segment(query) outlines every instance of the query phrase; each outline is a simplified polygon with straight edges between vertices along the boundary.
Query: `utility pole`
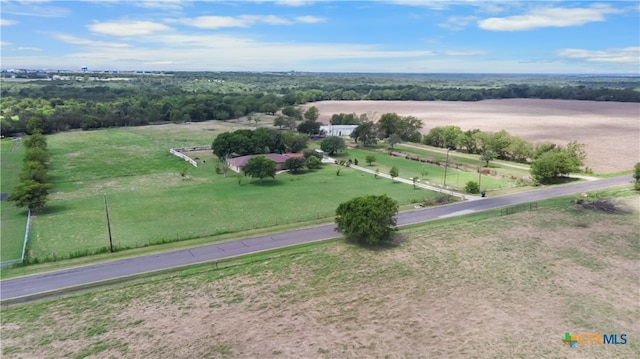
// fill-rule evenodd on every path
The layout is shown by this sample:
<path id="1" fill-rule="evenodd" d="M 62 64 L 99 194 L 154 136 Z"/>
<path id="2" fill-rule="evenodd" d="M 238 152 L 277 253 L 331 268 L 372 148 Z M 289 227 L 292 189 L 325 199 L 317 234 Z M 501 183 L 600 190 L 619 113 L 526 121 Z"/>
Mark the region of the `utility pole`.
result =
<path id="1" fill-rule="evenodd" d="M 445 166 L 444 179 L 444 183 L 443 185 L 446 190 L 446 180 L 447 174 L 448 162 L 449 152 L 451 148 L 450 145 L 447 150 Z"/>
<path id="2" fill-rule="evenodd" d="M 105 192 L 104 197 L 104 204 L 105 208 L 106 216 L 108 231 L 110 248 L 110 252 L 113 253 L 112 235 L 111 232 L 109 216 L 107 202 L 107 197 Z"/>

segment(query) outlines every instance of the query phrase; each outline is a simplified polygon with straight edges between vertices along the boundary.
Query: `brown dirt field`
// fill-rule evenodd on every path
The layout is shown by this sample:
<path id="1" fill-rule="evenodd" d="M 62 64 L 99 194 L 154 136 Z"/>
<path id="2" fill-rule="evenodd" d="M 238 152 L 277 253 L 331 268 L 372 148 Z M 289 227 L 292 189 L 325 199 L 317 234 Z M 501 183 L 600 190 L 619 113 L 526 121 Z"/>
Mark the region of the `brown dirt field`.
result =
<path id="1" fill-rule="evenodd" d="M 59 299 L 4 309 L 2 318 L 3 358 L 48 357 L 78 357 L 91 352 L 87 357 L 146 358 L 458 358 L 564 357 L 569 358 L 638 358 L 640 307 L 637 284 L 640 280 L 637 215 L 616 215 L 573 210 L 568 202 L 566 209 L 544 209 L 467 223 L 409 230 L 398 248 L 374 251 L 338 242 L 330 242 L 244 265 L 201 269 Z M 565 333 L 626 333 L 629 344 L 567 347 L 560 341 Z M 628 199 L 630 207 L 638 208 L 638 196 Z"/>
<path id="2" fill-rule="evenodd" d="M 414 116 L 422 120 L 424 125 L 423 132 L 427 133 L 432 127 L 451 125 L 456 125 L 465 130 L 476 128 L 485 131 L 498 131 L 503 129 L 526 140 L 534 142 L 549 141 L 562 144 L 575 140 L 586 145 L 587 158 L 586 165 L 598 173 L 607 173 L 630 170 L 640 159 L 640 104 L 628 103 L 564 100 L 512 99 L 475 101 L 473 102 L 455 102 L 437 101 L 433 102 L 409 101 L 323 101 L 305 105 L 305 107 L 315 106 L 319 109 L 321 122 L 328 123 L 332 114 L 339 113 L 367 113 L 370 119 L 375 119 L 385 113 L 394 112 L 403 116 Z"/>

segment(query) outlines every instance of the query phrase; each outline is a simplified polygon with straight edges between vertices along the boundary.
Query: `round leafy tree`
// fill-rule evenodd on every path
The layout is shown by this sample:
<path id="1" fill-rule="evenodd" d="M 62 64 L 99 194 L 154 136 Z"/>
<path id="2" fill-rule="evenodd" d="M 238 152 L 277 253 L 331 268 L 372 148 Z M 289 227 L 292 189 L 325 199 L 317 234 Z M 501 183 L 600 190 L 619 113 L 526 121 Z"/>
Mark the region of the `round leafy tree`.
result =
<path id="1" fill-rule="evenodd" d="M 386 195 L 367 195 L 360 197 L 356 197 L 339 205 L 336 211 L 336 220 L 337 226 L 336 231 L 344 234 L 347 239 L 359 243 L 364 243 L 369 245 L 373 245 L 392 240 L 394 232 L 397 230 L 395 217 L 398 212 L 398 203 L 394 200 Z"/>

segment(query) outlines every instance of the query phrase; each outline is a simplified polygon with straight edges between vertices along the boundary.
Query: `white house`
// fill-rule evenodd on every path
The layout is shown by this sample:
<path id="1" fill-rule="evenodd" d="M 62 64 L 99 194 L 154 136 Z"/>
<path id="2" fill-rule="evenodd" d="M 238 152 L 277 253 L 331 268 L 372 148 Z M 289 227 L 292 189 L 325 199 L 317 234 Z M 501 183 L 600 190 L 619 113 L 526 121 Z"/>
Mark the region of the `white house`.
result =
<path id="1" fill-rule="evenodd" d="M 324 126 L 320 126 L 320 132 L 328 136 L 350 136 L 351 134 L 358 125 L 326 125 Z"/>

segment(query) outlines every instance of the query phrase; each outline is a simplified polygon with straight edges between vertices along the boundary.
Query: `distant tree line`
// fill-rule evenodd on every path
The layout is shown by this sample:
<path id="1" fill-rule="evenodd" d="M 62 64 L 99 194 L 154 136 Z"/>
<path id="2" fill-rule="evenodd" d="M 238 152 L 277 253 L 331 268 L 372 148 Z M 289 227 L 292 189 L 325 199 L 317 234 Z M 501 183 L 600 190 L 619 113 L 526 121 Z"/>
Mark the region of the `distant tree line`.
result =
<path id="1" fill-rule="evenodd" d="M 312 119 L 296 112 L 295 105 L 325 100 L 361 100 L 478 101 L 486 99 L 524 98 L 590 100 L 599 101 L 640 102 L 640 94 L 633 82 L 598 82 L 594 80 L 587 85 L 559 85 L 499 84 L 481 83 L 473 87 L 453 86 L 455 82 L 414 81 L 408 84 L 406 79 L 395 80 L 391 78 L 361 77 L 356 78 L 311 76 L 289 77 L 280 75 L 248 74 L 214 75 L 222 78 L 219 82 L 205 81 L 207 73 L 177 73 L 172 76 L 141 78 L 133 78 L 128 81 L 99 82 L 95 81 L 33 81 L 22 83 L 3 83 L 0 102 L 1 130 L 3 135 L 39 131 L 44 134 L 73 129 L 88 129 L 119 126 L 134 126 L 154 123 L 235 119 L 253 113 L 276 114 L 280 109 L 285 117 L 305 122 L 302 132 L 313 134 L 316 129 Z M 357 119 L 347 117 L 332 119 L 333 124 L 349 124 Z M 280 127 L 291 127 L 292 123 L 280 121 Z"/>

